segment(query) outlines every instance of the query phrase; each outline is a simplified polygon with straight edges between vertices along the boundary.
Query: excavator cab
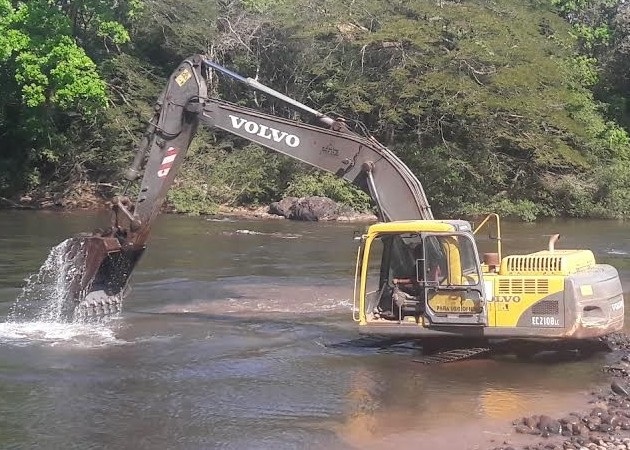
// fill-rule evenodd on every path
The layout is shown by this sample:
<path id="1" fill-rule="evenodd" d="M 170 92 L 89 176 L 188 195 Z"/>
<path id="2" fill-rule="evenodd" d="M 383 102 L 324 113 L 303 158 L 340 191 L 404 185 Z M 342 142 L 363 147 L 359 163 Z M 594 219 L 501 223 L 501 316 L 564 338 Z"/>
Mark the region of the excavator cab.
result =
<path id="1" fill-rule="evenodd" d="M 363 325 L 388 328 L 396 327 L 403 335 L 407 328 L 425 328 L 451 326 L 487 326 L 487 316 L 482 268 L 470 225 L 464 221 L 419 220 L 376 224 L 370 227 L 367 234 L 363 236 L 357 262 L 357 276 L 355 282 L 358 311 L 357 320 Z"/>

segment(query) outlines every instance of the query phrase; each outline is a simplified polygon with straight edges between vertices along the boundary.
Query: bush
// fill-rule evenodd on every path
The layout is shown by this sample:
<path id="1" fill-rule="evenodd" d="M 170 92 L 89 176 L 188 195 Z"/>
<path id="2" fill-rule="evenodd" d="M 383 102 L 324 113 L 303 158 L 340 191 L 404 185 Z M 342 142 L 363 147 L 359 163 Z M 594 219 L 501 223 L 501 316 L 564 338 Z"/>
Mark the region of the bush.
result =
<path id="1" fill-rule="evenodd" d="M 169 192 L 167 197 L 171 206 L 179 212 L 198 214 L 208 214 L 215 213 L 220 205 L 235 206 L 240 205 L 263 204 L 279 199 L 280 194 L 285 187 L 291 170 L 295 163 L 287 157 L 270 153 L 256 145 L 251 144 L 241 149 L 234 150 L 231 142 L 225 142 L 220 146 L 210 143 L 210 132 L 200 131 L 191 147 L 173 188 Z"/>
<path id="2" fill-rule="evenodd" d="M 288 174 L 295 163 L 287 157 L 269 152 L 254 144 L 250 144 L 242 149 L 231 151 L 221 150 L 217 156 L 215 163 L 208 173 L 207 183 L 212 186 L 212 196 L 217 203 L 225 205 L 264 204 L 278 199 L 280 193 L 286 185 L 289 176 Z"/>
<path id="3" fill-rule="evenodd" d="M 595 175 L 598 188 L 595 194 L 594 202 L 598 205 L 597 215 L 606 218 L 626 218 L 630 216 L 630 162 L 626 161 L 621 161 L 612 165 L 599 169 Z"/>
<path id="4" fill-rule="evenodd" d="M 207 184 L 198 184 L 189 180 L 178 185 L 178 186 L 170 190 L 167 197 L 170 206 L 177 212 L 186 213 L 191 215 L 210 214 L 215 214 L 218 210 L 218 206 L 208 194 L 208 188 Z"/>
<path id="5" fill-rule="evenodd" d="M 519 199 L 515 200 L 503 197 L 493 199 L 484 205 L 478 204 L 471 204 L 463 206 L 463 211 L 464 215 L 473 216 L 490 213 L 496 213 L 502 217 L 521 220 L 528 222 L 533 222 L 541 215 L 545 215 L 545 208 L 537 204 L 530 200 L 523 200 Z"/>

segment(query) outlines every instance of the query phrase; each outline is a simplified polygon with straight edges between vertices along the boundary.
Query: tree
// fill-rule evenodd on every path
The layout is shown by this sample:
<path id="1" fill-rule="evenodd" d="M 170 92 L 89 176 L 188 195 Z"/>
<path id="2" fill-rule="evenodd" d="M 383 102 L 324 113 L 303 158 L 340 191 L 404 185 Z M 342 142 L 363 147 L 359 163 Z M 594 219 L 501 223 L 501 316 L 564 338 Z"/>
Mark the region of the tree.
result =
<path id="1" fill-rule="evenodd" d="M 0 132 L 5 150 L 0 157 L 0 193 L 35 187 L 44 178 L 56 176 L 90 157 L 82 152 L 91 151 L 89 135 L 97 122 L 97 116 L 107 105 L 106 85 L 99 73 L 94 57 L 101 57 L 114 47 L 129 41 L 129 36 L 121 23 L 115 20 L 117 15 L 132 19 L 134 3 L 114 1 L 62 1 L 30 0 L 18 3 L 0 0 L 0 75 L 2 82 L 0 89 Z"/>
<path id="2" fill-rule="evenodd" d="M 573 29 L 544 2 L 452 2 L 396 1 L 385 4 L 371 0 L 356 0 L 351 8 L 344 2 L 299 2 L 288 9 L 285 4 L 273 11 L 276 20 L 262 30 L 257 41 L 269 44 L 259 59 L 260 79 L 270 85 L 284 85 L 291 95 L 326 112 L 339 113 L 350 122 L 359 122 L 398 153 L 422 179 L 435 210 L 440 214 L 495 210 L 520 210 L 527 200 L 537 206 L 526 213 L 529 218 L 538 215 L 563 214 L 568 212 L 555 194 L 564 186 L 564 177 L 577 174 L 593 178 L 593 168 L 612 160 L 627 157 L 630 150 L 623 130 L 603 115 L 585 80 L 593 68 L 574 59 L 578 41 Z"/>
<path id="3" fill-rule="evenodd" d="M 323 112 L 344 117 L 349 122 L 369 131 L 399 154 L 421 178 L 436 212 L 441 215 L 498 210 L 527 219 L 554 214 L 584 215 L 590 213 L 598 189 L 595 168 L 629 156 L 626 132 L 606 116 L 590 90 L 598 80 L 597 66 L 591 52 L 575 57 L 579 48 L 598 51 L 608 40 L 607 27 L 577 28 L 558 15 L 548 1 L 520 2 L 508 0 L 491 3 L 483 1 L 454 2 L 396 1 L 384 3 L 373 0 L 307 2 L 223 0 L 213 12 L 218 29 L 209 50 L 221 62 Z M 221 79 L 218 91 L 223 98 L 298 119 L 280 103 Z M 573 8 L 594 2 L 555 2 L 562 14 L 575 14 Z M 576 178 L 586 179 L 583 189 L 571 191 L 565 188 Z"/>

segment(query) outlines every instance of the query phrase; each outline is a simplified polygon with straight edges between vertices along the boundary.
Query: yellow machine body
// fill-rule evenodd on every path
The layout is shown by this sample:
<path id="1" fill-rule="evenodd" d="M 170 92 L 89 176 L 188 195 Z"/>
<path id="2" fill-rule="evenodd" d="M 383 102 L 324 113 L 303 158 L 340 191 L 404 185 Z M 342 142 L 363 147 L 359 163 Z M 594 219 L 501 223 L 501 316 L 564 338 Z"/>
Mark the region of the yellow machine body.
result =
<path id="1" fill-rule="evenodd" d="M 362 237 L 357 259 L 355 286 L 355 318 L 362 332 L 369 334 L 426 337 L 467 337 L 485 339 L 580 339 L 600 337 L 622 329 L 624 318 L 624 299 L 620 280 L 616 269 L 609 265 L 597 263 L 591 250 L 561 250 L 553 248 L 551 241 L 548 249 L 529 254 L 501 257 L 499 220 L 496 216 L 498 251 L 482 261 L 478 253 L 472 228 L 467 221 L 425 220 L 381 223 L 370 226 Z M 409 266 L 405 276 L 399 278 L 397 271 L 405 271 L 404 264 Z"/>

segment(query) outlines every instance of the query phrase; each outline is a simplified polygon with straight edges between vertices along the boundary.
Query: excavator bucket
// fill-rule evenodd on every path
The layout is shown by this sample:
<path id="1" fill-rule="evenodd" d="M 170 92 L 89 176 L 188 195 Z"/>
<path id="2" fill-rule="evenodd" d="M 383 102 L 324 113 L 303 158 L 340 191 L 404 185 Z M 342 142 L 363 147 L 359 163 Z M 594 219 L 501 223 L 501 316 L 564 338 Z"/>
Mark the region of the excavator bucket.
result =
<path id="1" fill-rule="evenodd" d="M 71 238 L 65 254 L 65 264 L 68 269 L 65 275 L 69 303 L 74 315 L 82 317 L 96 315 L 102 315 L 117 312 L 120 308 L 122 300 L 126 294 L 130 274 L 144 251 L 144 247 L 137 248 L 121 246 L 119 239 L 113 236 L 104 236 L 97 233 L 81 235 Z"/>

